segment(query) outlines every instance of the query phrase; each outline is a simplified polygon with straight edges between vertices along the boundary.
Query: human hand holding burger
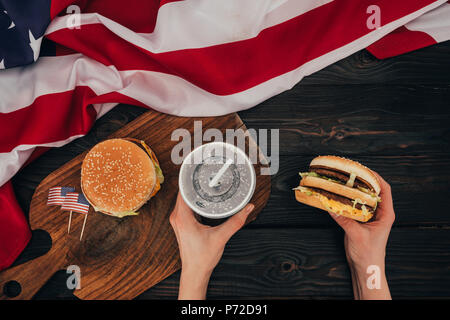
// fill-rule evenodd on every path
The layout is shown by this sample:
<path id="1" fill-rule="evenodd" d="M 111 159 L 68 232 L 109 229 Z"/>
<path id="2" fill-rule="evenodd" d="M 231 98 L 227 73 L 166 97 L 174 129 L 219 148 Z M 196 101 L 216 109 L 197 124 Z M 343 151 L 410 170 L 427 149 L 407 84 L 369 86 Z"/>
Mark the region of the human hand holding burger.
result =
<path id="1" fill-rule="evenodd" d="M 179 290 L 179 299 L 183 300 L 187 299 L 192 300 L 196 300 L 205 299 L 209 279 L 213 270 L 219 261 L 223 253 L 224 248 L 229 239 L 244 225 L 247 218 L 250 213 L 254 208 L 254 204 L 248 204 L 238 213 L 234 215 L 220 225 L 213 227 L 201 224 L 195 218 L 193 212 L 184 201 L 179 193 L 175 206 L 170 216 L 170 221 L 176 236 L 179 248 L 182 265 Z"/>
<path id="2" fill-rule="evenodd" d="M 385 261 L 386 247 L 390 231 L 395 218 L 390 185 L 377 173 L 354 161 L 334 156 L 321 156 L 312 160 L 309 172 L 301 174 L 302 178 L 299 187 L 295 188 L 296 198 L 299 202 L 325 210 L 345 231 L 344 243 L 346 252 L 346 257 L 350 268 L 355 299 L 391 299 L 390 293 L 385 273 Z M 371 266 L 378 267 L 380 272 L 380 288 L 369 288 L 367 282 L 373 271 L 367 270 Z"/>
<path id="3" fill-rule="evenodd" d="M 330 212 L 331 217 L 344 229 L 345 233 L 344 242 L 347 260 L 351 271 L 353 288 L 355 299 L 374 299 L 378 300 L 385 299 L 391 299 L 390 293 L 385 273 L 385 261 L 386 247 L 390 231 L 395 218 L 390 185 L 379 175 L 375 173 L 380 182 L 381 190 L 380 195 L 381 201 L 377 208 L 376 215 L 371 222 L 363 224 L 351 219 L 340 216 Z M 369 276 L 367 270 L 370 265 L 379 266 L 381 278 L 380 285 L 380 289 L 369 289 L 366 283 Z"/>

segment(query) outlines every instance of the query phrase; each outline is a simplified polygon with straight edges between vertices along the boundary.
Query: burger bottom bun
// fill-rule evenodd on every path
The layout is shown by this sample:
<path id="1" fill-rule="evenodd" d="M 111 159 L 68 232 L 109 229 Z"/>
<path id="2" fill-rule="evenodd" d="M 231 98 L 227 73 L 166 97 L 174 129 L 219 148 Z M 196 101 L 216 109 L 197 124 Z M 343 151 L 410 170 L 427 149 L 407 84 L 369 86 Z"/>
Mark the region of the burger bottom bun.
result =
<path id="1" fill-rule="evenodd" d="M 295 196 L 297 201 L 305 204 L 328 212 L 332 212 L 338 215 L 353 219 L 362 222 L 367 222 L 373 217 L 373 213 L 371 213 L 364 215 L 362 210 L 358 209 L 346 204 L 332 200 L 318 193 L 314 192 L 308 193 L 304 191 L 299 190 L 295 190 Z"/>

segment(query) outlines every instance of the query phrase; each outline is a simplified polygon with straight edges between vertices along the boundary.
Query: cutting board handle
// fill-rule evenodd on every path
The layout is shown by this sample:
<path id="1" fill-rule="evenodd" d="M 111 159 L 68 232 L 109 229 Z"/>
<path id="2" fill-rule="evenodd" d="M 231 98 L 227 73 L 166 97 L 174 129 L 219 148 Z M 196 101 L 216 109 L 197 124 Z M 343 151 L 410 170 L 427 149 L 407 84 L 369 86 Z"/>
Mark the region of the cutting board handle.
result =
<path id="1" fill-rule="evenodd" d="M 64 257 L 61 257 L 61 252 L 54 247 L 52 247 L 49 252 L 37 258 L 22 264 L 0 272 L 0 300 L 14 299 L 27 300 L 32 298 L 36 293 L 48 280 L 54 273 L 63 267 Z M 20 284 L 21 290 L 20 294 L 14 297 L 7 297 L 5 290 L 5 285 L 11 281 L 15 281 Z"/>

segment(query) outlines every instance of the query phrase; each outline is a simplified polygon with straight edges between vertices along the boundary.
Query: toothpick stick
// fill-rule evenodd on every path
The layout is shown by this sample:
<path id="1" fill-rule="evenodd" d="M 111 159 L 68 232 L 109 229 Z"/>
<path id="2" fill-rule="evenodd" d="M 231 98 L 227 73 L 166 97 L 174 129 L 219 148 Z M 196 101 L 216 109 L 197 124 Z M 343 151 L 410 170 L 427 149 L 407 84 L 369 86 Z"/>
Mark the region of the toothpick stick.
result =
<path id="1" fill-rule="evenodd" d="M 71 210 L 69 216 L 68 231 L 68 235 L 70 232 L 71 222 L 72 216 L 72 212 Z"/>
<path id="2" fill-rule="evenodd" d="M 88 214 L 85 214 L 85 216 L 83 224 L 81 233 L 80 237 L 80 241 L 81 241 L 83 234 L 87 218 Z"/>

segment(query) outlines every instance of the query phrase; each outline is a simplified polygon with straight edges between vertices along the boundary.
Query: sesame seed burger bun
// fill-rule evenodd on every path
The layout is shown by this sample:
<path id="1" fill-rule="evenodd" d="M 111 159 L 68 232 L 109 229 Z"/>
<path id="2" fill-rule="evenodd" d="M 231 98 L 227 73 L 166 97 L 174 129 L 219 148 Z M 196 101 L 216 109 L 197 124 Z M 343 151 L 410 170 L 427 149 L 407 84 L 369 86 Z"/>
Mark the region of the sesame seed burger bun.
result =
<path id="1" fill-rule="evenodd" d="M 345 158 L 337 156 L 328 155 L 326 156 L 319 156 L 313 159 L 310 164 L 310 167 L 326 167 L 343 172 L 350 173 L 352 172 L 356 174 L 358 178 L 366 182 L 374 191 L 378 195 L 381 189 L 378 179 L 374 173 L 370 169 L 358 162 Z"/>
<path id="2" fill-rule="evenodd" d="M 136 211 L 142 207 L 160 188 L 157 172 L 159 168 L 159 164 L 152 159 L 141 147 L 134 143 L 124 139 L 109 139 L 94 146 L 87 154 L 83 161 L 81 171 L 81 187 L 84 195 L 95 210 L 112 216 L 121 217 L 138 214 Z"/>

